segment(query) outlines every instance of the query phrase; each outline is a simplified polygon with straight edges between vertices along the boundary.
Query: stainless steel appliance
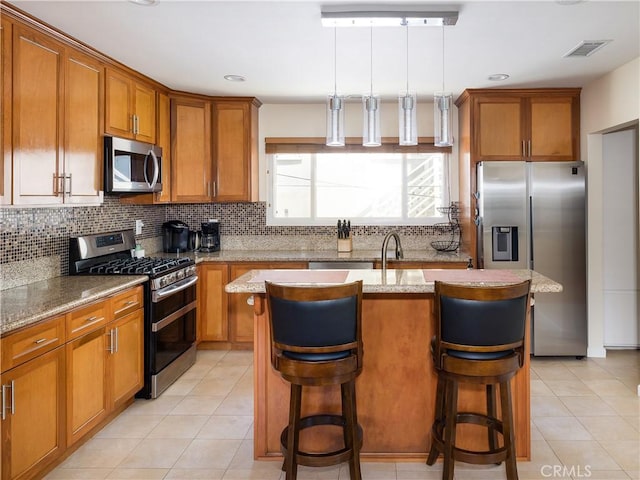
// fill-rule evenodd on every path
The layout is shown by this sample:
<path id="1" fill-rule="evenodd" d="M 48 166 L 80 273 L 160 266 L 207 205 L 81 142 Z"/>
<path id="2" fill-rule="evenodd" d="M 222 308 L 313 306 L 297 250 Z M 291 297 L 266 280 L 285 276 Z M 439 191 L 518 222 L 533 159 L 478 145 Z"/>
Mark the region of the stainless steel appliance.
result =
<path id="1" fill-rule="evenodd" d="M 135 193 L 158 192 L 162 190 L 162 149 L 154 145 L 118 137 L 104 136 L 104 172 L 105 192 L 110 193 Z"/>
<path id="2" fill-rule="evenodd" d="M 532 269 L 562 284 L 564 292 L 550 294 L 536 293 L 532 317 L 532 354 L 544 356 L 585 356 L 587 348 L 585 215 L 585 175 L 583 162 L 496 162 L 481 162 L 477 167 L 478 221 L 478 247 L 480 268 Z"/>
<path id="3" fill-rule="evenodd" d="M 205 252 L 214 252 L 220 250 L 220 239 L 219 224 L 218 220 L 210 220 L 201 224 L 202 231 L 200 247 L 200 251 Z"/>
<path id="4" fill-rule="evenodd" d="M 140 274 L 150 276 L 144 287 L 144 387 L 136 396 L 146 398 L 156 398 L 195 362 L 196 354 L 195 340 L 196 330 L 196 268 L 193 260 L 188 258 L 131 258 L 130 250 L 135 246 L 135 238 L 132 230 L 111 232 L 70 238 L 69 259 L 69 275 L 119 275 Z"/>

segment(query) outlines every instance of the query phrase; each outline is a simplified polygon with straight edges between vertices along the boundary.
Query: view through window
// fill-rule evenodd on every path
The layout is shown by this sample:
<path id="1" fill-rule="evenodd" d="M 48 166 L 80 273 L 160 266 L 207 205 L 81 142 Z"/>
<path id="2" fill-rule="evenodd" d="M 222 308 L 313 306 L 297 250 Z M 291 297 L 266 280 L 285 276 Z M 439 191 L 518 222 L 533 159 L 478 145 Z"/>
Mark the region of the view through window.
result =
<path id="1" fill-rule="evenodd" d="M 269 153 L 269 187 L 268 220 L 271 225 L 332 225 L 337 218 L 348 218 L 354 222 L 362 224 L 431 224 L 443 221 L 443 214 L 436 209 L 449 204 L 447 179 L 448 175 L 447 155 L 443 153 L 373 153 L 352 152 L 324 153 Z"/>

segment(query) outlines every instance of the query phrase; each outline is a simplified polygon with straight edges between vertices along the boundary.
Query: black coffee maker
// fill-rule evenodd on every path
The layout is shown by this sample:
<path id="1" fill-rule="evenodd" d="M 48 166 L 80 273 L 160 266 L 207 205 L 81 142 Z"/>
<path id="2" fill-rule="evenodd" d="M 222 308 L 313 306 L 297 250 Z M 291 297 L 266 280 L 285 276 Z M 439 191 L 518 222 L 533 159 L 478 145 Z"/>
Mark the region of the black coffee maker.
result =
<path id="1" fill-rule="evenodd" d="M 167 222 L 163 223 L 162 227 L 163 237 L 163 251 L 169 253 L 179 253 L 189 251 L 189 228 L 187 224 L 178 220 L 172 220 Z"/>
<path id="2" fill-rule="evenodd" d="M 202 230 L 200 246 L 200 252 L 215 252 L 220 250 L 220 243 L 219 222 L 217 219 L 213 219 L 201 224 Z"/>

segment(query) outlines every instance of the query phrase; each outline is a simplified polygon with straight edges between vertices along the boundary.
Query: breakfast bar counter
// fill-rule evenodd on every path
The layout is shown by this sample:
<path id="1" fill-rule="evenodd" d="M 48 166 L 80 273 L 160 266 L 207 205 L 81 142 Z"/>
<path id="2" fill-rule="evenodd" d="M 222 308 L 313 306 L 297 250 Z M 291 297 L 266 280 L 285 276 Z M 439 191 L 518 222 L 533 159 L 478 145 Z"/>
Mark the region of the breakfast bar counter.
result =
<path id="1" fill-rule="evenodd" d="M 227 285 L 225 290 L 230 293 L 253 293 L 254 302 L 254 455 L 256 459 L 280 458 L 280 433 L 288 421 L 289 385 L 271 368 L 270 353 L 269 320 L 266 312 L 264 281 L 297 285 L 327 285 L 363 280 L 362 332 L 364 349 L 363 370 L 356 383 L 358 418 L 364 432 L 362 458 L 381 461 L 424 460 L 430 447 L 430 428 L 433 421 L 437 379 L 429 349 L 435 323 L 432 312 L 435 280 L 472 285 L 504 285 L 532 279 L 532 293 L 550 293 L 562 291 L 562 285 L 532 270 L 376 270 L 252 270 Z M 517 457 L 522 460 L 530 459 L 530 378 L 527 335 L 527 354 L 524 366 L 512 381 Z M 339 387 L 310 388 L 303 398 L 302 414 L 339 411 Z M 302 432 L 300 440 L 302 449 L 310 451 L 337 447 L 328 431 L 332 427 L 321 427 Z M 458 436 L 460 447 L 478 449 L 486 448 L 486 432 L 471 425 L 461 425 Z M 469 386 L 461 390 L 459 400 L 460 410 L 484 409 L 484 387 Z"/>

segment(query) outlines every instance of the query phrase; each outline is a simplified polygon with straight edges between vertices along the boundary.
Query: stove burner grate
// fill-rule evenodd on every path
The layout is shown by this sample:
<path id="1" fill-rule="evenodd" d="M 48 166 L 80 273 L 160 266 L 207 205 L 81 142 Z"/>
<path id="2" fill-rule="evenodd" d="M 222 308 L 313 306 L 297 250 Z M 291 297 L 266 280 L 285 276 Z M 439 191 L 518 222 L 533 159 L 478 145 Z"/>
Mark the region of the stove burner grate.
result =
<path id="1" fill-rule="evenodd" d="M 91 267 L 88 273 L 93 274 L 139 274 L 154 275 L 171 270 L 184 264 L 189 264 L 193 261 L 186 257 L 173 259 L 169 258 L 140 257 L 142 258 L 131 258 L 117 259 L 95 265 Z"/>

